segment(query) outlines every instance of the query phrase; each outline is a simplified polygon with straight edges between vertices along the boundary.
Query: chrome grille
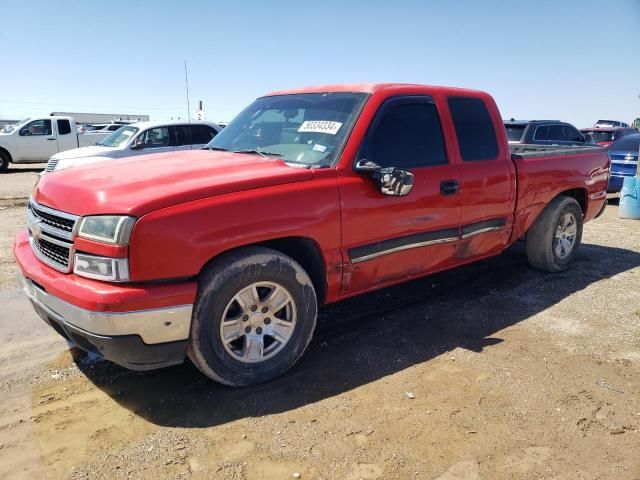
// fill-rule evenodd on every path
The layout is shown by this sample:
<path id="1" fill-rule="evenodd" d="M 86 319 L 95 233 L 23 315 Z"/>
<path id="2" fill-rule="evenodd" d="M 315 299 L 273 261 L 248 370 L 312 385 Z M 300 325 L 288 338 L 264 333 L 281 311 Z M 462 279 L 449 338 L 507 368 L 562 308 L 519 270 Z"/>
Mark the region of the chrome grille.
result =
<path id="1" fill-rule="evenodd" d="M 51 172 L 55 170 L 59 161 L 59 159 L 55 159 L 51 158 L 48 162 L 45 171 L 47 172 Z"/>
<path id="2" fill-rule="evenodd" d="M 43 238 L 37 238 L 32 236 L 32 245 L 35 251 L 50 261 L 68 270 L 70 263 L 70 257 L 71 247 L 64 247 L 51 242 Z"/>
<path id="3" fill-rule="evenodd" d="M 29 229 L 32 250 L 39 259 L 56 270 L 67 273 L 72 270 L 73 242 L 80 217 L 46 207 L 30 199 L 27 210 L 27 221 Z"/>
<path id="4" fill-rule="evenodd" d="M 34 216 L 40 220 L 43 223 L 59 230 L 66 231 L 64 232 L 72 233 L 75 225 L 75 220 L 69 218 L 65 218 L 51 213 L 49 213 L 40 208 L 36 207 L 31 202 L 28 206 Z"/>

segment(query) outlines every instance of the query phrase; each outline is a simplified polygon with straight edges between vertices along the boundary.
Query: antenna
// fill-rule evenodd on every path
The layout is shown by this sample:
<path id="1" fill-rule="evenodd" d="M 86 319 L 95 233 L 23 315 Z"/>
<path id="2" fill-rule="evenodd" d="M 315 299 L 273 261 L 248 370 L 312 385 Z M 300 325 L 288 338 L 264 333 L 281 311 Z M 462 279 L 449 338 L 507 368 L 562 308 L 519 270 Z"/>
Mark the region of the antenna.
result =
<path id="1" fill-rule="evenodd" d="M 186 58 L 184 62 L 185 78 L 186 96 L 187 108 L 188 130 L 190 150 L 191 148 L 192 150 L 191 131 L 190 112 L 189 95 L 188 74 L 187 67 L 187 63 Z"/>

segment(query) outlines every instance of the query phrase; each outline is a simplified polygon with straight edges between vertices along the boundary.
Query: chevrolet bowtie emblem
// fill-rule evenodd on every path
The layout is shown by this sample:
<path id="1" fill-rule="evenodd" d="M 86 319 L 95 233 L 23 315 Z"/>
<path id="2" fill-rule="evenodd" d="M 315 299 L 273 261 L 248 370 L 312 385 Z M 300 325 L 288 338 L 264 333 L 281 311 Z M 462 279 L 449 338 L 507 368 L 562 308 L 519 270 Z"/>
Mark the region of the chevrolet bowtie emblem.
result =
<path id="1" fill-rule="evenodd" d="M 42 228 L 41 227 L 41 222 L 35 222 L 30 225 L 30 229 L 34 237 L 39 238 L 41 237 Z"/>

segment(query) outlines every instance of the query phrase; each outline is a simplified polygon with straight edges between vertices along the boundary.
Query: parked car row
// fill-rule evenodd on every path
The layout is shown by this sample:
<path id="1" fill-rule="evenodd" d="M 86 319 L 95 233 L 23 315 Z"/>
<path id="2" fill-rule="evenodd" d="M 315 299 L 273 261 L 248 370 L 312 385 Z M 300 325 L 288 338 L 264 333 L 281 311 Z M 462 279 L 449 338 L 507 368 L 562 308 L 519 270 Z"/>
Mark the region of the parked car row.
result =
<path id="1" fill-rule="evenodd" d="M 548 120 L 520 121 L 512 119 L 504 123 L 510 144 L 563 145 L 567 145 L 571 146 L 580 145 L 591 143 L 591 139 L 585 136 L 572 125 L 558 120 Z"/>
<path id="2" fill-rule="evenodd" d="M 193 121 L 189 123 L 183 121 L 165 122 L 152 122 L 146 121 L 123 126 L 93 145 L 69 150 L 55 154 L 49 160 L 43 174 L 72 167 L 112 159 L 155 153 L 159 153 L 198 148 L 202 148 L 214 138 L 221 129 L 217 124 L 199 121 Z"/>
<path id="3" fill-rule="evenodd" d="M 611 174 L 609 184 L 607 190 L 610 193 L 616 193 L 621 190 L 624 177 L 635 176 L 639 174 L 638 170 L 639 166 L 640 134 L 636 134 L 628 135 L 616 141 L 608 147 L 608 152 L 611 163 Z"/>
<path id="4" fill-rule="evenodd" d="M 6 170 L 10 163 L 40 163 L 47 160 L 56 153 L 94 144 L 110 134 L 107 132 L 91 135 L 79 133 L 75 120 L 71 117 L 61 116 L 48 116 L 34 119 L 26 119 L 10 128 L 0 131 L 0 172 Z"/>
<path id="5" fill-rule="evenodd" d="M 550 145 L 564 145 L 568 146 L 591 145 L 597 145 L 607 148 L 611 161 L 611 176 L 607 191 L 612 194 L 620 191 L 624 176 L 636 176 L 638 171 L 638 155 L 640 136 L 638 130 L 621 121 L 609 120 L 598 120 L 594 127 L 577 130 L 573 125 L 557 120 L 540 120 L 526 121 L 512 119 L 504 121 L 509 144 Z"/>
<path id="6" fill-rule="evenodd" d="M 4 171 L 12 164 L 49 162 L 43 173 L 104 160 L 138 155 L 204 147 L 222 128 L 214 123 L 197 121 L 141 122 L 127 124 L 117 123 L 109 124 L 99 130 L 83 132 L 72 117 L 50 116 L 36 119 L 28 119 L 0 131 L 0 172 Z"/>

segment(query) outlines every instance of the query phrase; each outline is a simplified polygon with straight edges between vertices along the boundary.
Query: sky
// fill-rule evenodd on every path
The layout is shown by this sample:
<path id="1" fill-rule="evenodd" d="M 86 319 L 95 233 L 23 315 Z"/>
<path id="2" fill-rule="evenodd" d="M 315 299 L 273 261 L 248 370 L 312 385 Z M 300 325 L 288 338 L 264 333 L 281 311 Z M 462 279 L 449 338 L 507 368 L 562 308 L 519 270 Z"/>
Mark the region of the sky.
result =
<path id="1" fill-rule="evenodd" d="M 432 1 L 263 1 L 134 1 L 110 0 L 106 2 L 82 1 L 0 0 L 0 118 L 15 119 L 45 115 L 55 111 L 148 114 L 153 121 L 187 116 L 184 60 L 187 64 L 191 117 L 195 114 L 198 99 L 203 101 L 208 121 L 228 121 L 254 99 L 273 90 L 332 83 L 405 82 L 473 88 L 492 93 L 505 119 L 560 119 L 581 127 L 591 126 L 599 119 L 615 119 L 630 122 L 640 115 L 640 0 Z"/>

